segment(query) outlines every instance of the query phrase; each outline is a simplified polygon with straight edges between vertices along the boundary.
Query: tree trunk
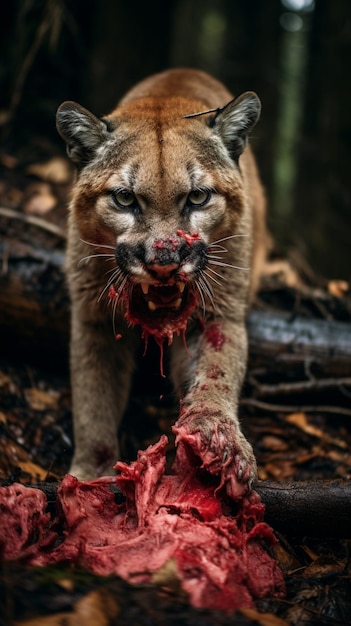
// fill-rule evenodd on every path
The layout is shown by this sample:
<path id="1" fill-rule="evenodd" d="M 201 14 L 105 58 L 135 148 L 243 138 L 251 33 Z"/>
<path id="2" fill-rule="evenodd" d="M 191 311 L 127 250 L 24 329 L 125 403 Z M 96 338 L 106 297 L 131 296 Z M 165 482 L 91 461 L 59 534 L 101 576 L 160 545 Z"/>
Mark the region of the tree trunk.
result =
<path id="1" fill-rule="evenodd" d="M 150 74 L 166 69 L 170 65 L 169 47 L 175 0 L 168 0 L 161 5 L 143 0 L 121 3 L 114 0 L 107 0 L 94 5 L 94 25 L 91 44 L 91 65 L 85 73 L 85 92 L 88 98 L 84 105 L 92 108 L 98 115 L 108 114 L 116 105 L 125 92 L 137 82 Z"/>
<path id="2" fill-rule="evenodd" d="M 349 216 L 351 200 L 349 161 L 351 126 L 351 85 L 348 79 L 351 61 L 351 43 L 350 36 L 351 22 L 350 5 L 348 0 L 333 2 L 326 0 L 319 0 L 315 4 L 315 8 L 309 44 L 310 52 L 307 76 L 303 126 L 299 149 L 299 174 L 296 187 L 294 232 L 302 239 L 301 232 L 306 234 L 304 254 L 309 261 L 324 276 L 349 278 L 349 269 L 345 260 L 349 258 L 350 250 L 351 228 Z"/>

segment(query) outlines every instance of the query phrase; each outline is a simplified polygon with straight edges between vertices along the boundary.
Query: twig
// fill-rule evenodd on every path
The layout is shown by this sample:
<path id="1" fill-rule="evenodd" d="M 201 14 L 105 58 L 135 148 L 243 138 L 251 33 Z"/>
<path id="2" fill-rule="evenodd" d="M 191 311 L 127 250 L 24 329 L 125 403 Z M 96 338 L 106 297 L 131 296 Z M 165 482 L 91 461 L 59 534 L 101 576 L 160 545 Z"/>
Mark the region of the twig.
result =
<path id="1" fill-rule="evenodd" d="M 351 417 L 351 410 L 343 407 L 323 405 L 284 405 L 266 402 L 252 398 L 242 398 L 240 401 L 241 406 L 251 406 L 260 409 L 276 413 L 280 412 L 285 413 L 294 413 L 298 412 L 307 413 L 328 413 L 348 416 Z"/>
<path id="2" fill-rule="evenodd" d="M 288 383 L 268 384 L 262 384 L 252 378 L 249 379 L 249 383 L 255 388 L 255 393 L 259 396 L 287 395 L 291 394 L 308 392 L 309 391 L 318 391 L 351 386 L 351 377 L 337 379 L 337 378 L 316 379 L 305 381 L 301 381 Z"/>
<path id="3" fill-rule="evenodd" d="M 0 207 L 0 216 L 3 216 L 7 218 L 18 220 L 23 222 L 37 227 L 61 238 L 66 241 L 67 236 L 64 230 L 58 226 L 41 218 L 34 216 L 29 216 L 12 209 L 4 207 Z"/>

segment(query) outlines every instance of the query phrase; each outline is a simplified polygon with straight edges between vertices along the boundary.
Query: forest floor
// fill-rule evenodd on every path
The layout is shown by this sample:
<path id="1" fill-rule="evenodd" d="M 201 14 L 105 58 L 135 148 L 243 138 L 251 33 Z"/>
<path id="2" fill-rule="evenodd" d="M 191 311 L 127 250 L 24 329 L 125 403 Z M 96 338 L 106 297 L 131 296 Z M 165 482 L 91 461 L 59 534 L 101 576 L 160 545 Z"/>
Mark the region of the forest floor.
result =
<path id="1" fill-rule="evenodd" d="M 306 625 L 351 625 L 350 545 L 351 529 L 347 536 L 339 536 L 337 520 L 333 520 L 331 537 L 320 537 L 317 528 L 315 535 L 295 534 L 279 529 L 275 555 L 285 575 L 287 593 L 285 599 L 260 601 L 255 609 L 238 611 L 235 615 L 191 608 L 183 595 L 172 589 L 150 585 L 130 585 L 115 577 L 103 578 L 68 567 L 31 569 L 19 563 L 2 563 L 0 575 L 0 624 L 32 625 L 87 624 L 101 625 L 116 624 L 174 625 L 259 624 L 263 626 Z M 60 361 L 54 362 L 20 348 L 21 342 L 16 341 L 16 350 L 11 352 L 11 333 L 0 360 L 0 479 L 4 485 L 16 480 L 25 484 L 58 483 L 68 470 L 73 448 L 67 345 L 63 347 Z M 348 409 L 351 389 L 346 387 L 330 391 L 327 397 L 316 391 L 313 402 L 306 403 L 303 394 L 289 399 L 291 410 L 285 411 L 275 397 L 267 403 L 251 402 L 255 375 L 254 363 L 250 362 L 241 407 L 242 428 L 254 447 L 259 469 L 259 479 L 282 482 L 327 480 L 337 478 L 349 481 L 351 477 L 351 413 Z M 10 209 L 25 216 L 48 220 L 63 230 L 65 222 L 65 203 L 72 173 L 64 159 L 59 158 L 52 168 L 48 162 L 33 164 L 29 157 L 19 160 L 2 153 L 0 160 L 0 209 Z M 170 383 L 159 376 L 158 356 L 151 351 L 141 372 L 136 376 L 131 402 L 121 429 L 123 459 L 132 460 L 138 451 L 157 441 L 162 433 L 168 434 L 171 449 L 173 444 L 172 423 L 178 414 Z M 350 301 L 343 283 L 325 281 L 318 289 L 325 292 L 325 298 L 305 297 L 304 303 L 298 288 L 287 285 L 288 278 L 274 275 L 267 278 L 255 305 L 258 310 L 283 310 L 295 315 L 297 310 L 307 316 L 351 322 Z M 6 260 L 2 257 L 2 274 L 6 273 Z M 326 405 L 336 407 L 335 411 L 323 410 Z"/>

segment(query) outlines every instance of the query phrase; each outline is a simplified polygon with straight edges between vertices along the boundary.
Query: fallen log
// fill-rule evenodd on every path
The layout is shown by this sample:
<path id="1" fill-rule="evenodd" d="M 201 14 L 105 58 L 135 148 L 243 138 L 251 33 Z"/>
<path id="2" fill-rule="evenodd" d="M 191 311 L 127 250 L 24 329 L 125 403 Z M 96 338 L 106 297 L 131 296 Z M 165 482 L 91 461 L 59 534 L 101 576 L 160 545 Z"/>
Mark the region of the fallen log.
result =
<path id="1" fill-rule="evenodd" d="M 322 481 L 323 480 L 282 483 L 271 481 L 257 481 L 254 486 L 266 508 L 265 521 L 277 531 L 295 537 L 306 536 L 324 538 L 351 538 L 351 481 L 337 479 Z M 53 482 L 27 486 L 39 489 L 45 493 L 50 511 L 54 515 L 57 491 L 60 484 Z M 125 497 L 117 486 L 112 486 L 116 502 L 121 503 Z M 10 485 L 11 481 L 6 482 L 2 481 L 1 486 Z"/>
<path id="2" fill-rule="evenodd" d="M 331 480 L 303 481 L 299 482 L 283 483 L 267 481 L 258 481 L 255 487 L 266 507 L 266 521 L 277 531 L 294 536 L 351 538 L 351 481 L 337 479 Z"/>
<path id="3" fill-rule="evenodd" d="M 290 374 L 293 369 L 301 370 L 308 379 L 309 387 L 313 386 L 313 377 L 318 376 L 337 376 L 349 377 L 351 373 L 351 323 L 298 316 L 294 317 L 290 314 L 277 313 L 261 311 L 252 311 L 249 317 L 248 324 L 250 343 L 251 366 L 257 370 L 264 364 L 271 374 L 284 374 L 289 367 Z M 286 389 L 281 391 L 296 392 L 296 388 Z M 306 391 L 306 383 L 302 391 Z"/>
<path id="4" fill-rule="evenodd" d="M 248 403 L 258 408 L 271 403 L 295 406 L 296 398 L 325 393 L 343 395 L 344 390 L 350 388 L 351 374 L 351 324 L 347 321 L 340 321 L 283 313 L 288 303 L 292 307 L 292 299 L 304 301 L 304 310 L 309 297 L 312 311 L 316 309 L 315 303 L 320 297 L 325 311 L 329 302 L 331 310 L 342 309 L 342 319 L 351 320 L 350 305 L 348 299 L 344 308 L 339 304 L 343 300 L 311 290 L 310 294 L 282 286 L 274 295 L 275 311 L 253 310 L 248 319 L 250 350 Z M 43 360 L 67 360 L 69 333 L 69 304 L 64 275 L 65 249 L 65 233 L 62 228 L 41 218 L 26 215 L 10 209 L 0 208 L 0 339 L 4 350 L 12 354 L 20 353 Z M 269 292 L 262 290 L 260 302 L 269 300 Z M 348 403 L 341 399 L 340 406 L 346 412 Z M 277 308 L 277 299 L 281 304 L 281 309 Z M 293 396 L 294 402 L 288 402 Z M 334 401 L 331 407 L 334 411 Z"/>
<path id="5" fill-rule="evenodd" d="M 0 339 L 4 351 L 14 355 L 19 352 L 25 357 L 28 353 L 32 356 L 53 358 L 66 356 L 68 340 L 69 318 L 68 297 L 64 279 L 65 235 L 61 228 L 38 217 L 30 216 L 8 209 L 1 208 L 0 213 Z"/>

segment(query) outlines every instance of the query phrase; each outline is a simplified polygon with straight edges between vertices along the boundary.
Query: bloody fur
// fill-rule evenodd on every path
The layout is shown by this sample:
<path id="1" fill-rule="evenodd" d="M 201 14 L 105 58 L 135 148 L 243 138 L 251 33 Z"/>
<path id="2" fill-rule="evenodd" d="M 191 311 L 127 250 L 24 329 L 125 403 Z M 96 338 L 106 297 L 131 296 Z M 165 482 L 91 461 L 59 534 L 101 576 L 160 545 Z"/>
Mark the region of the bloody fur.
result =
<path id="1" fill-rule="evenodd" d="M 93 450 L 108 441 L 116 459 L 120 453 L 116 434 L 128 402 L 140 333 L 146 342 L 152 336 L 162 351 L 166 342 L 171 345 L 170 374 L 183 408 L 176 425 L 179 444 L 186 440 L 195 454 L 226 489 L 229 497 L 240 498 L 249 491 L 256 474 L 256 464 L 252 448 L 241 432 L 237 411 L 239 393 L 244 377 L 247 354 L 245 315 L 256 285 L 266 241 L 264 223 L 265 201 L 253 157 L 247 144 L 248 134 L 259 119 L 260 103 L 255 93 L 249 91 L 235 99 L 216 79 L 196 70 L 175 69 L 150 77 L 129 91 L 114 110 L 103 121 L 73 101 L 63 103 L 57 112 L 57 127 L 78 170 L 70 206 L 67 253 L 67 277 L 72 305 L 71 366 L 75 448 L 71 472 L 83 480 L 111 472 L 110 460 L 97 466 Z M 173 340 L 175 335 L 186 337 L 192 352 L 188 359 L 181 341 Z M 201 309 L 204 317 L 203 325 L 189 323 L 189 318 L 198 318 Z M 213 117 L 193 117 L 194 113 L 212 110 Z M 197 204 L 194 192 L 201 191 L 204 199 Z M 104 298 L 108 291 L 112 306 L 107 307 Z M 111 318 L 115 337 L 123 336 L 120 341 L 113 341 Z"/>
<path id="2" fill-rule="evenodd" d="M 197 309 L 199 301 L 199 297 L 193 290 L 189 288 L 186 305 L 180 313 L 177 310 L 172 317 L 171 313 L 165 318 L 156 315 L 154 318 L 145 319 L 142 313 L 132 310 L 128 299 L 125 299 L 125 305 L 126 309 L 124 315 L 129 324 L 133 325 L 140 325 L 142 329 L 142 338 L 145 343 L 145 353 L 147 349 L 149 338 L 153 337 L 160 350 L 160 373 L 161 377 L 165 377 L 163 364 L 164 348 L 164 341 L 167 340 L 168 346 L 172 344 L 174 335 L 182 335 L 185 348 L 187 351 L 186 337 L 185 335 L 188 322 L 193 312 Z M 169 237 L 165 240 L 160 239 L 155 241 L 153 245 L 154 249 L 161 250 L 171 245 L 172 250 L 176 250 L 179 244 L 176 238 Z M 184 238 L 188 245 L 192 246 L 193 242 L 202 240 L 197 233 L 188 234 L 181 230 L 177 230 L 177 235 Z M 115 300 L 118 296 L 114 286 L 111 285 L 108 292 L 108 296 L 111 300 Z M 118 332 L 115 337 L 118 341 L 122 336 Z"/>

